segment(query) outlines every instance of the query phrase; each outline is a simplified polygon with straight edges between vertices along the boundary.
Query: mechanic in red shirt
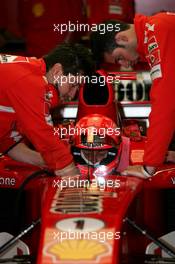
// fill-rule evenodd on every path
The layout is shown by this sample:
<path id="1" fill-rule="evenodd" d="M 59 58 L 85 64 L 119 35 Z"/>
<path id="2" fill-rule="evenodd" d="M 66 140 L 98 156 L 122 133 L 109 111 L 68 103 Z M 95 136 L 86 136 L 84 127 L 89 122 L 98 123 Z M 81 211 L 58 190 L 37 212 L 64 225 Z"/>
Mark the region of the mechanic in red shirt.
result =
<path id="1" fill-rule="evenodd" d="M 54 99 L 53 96 L 58 93 L 62 99 L 68 98 L 72 100 L 79 86 L 78 78 L 67 78 L 71 76 L 76 77 L 80 75 L 90 73 L 93 64 L 91 58 L 89 50 L 78 44 L 61 44 L 42 58 L 38 59 L 31 57 L 14 56 L 1 54 L 0 57 L 0 143 L 0 153 L 7 152 L 9 156 L 16 160 L 42 166 L 46 164 L 49 168 L 54 170 L 56 175 L 65 176 L 69 175 L 72 176 L 79 173 L 74 165 L 73 160 L 68 147 L 59 139 L 58 134 L 54 136 L 54 130 L 49 110 Z M 32 143 L 37 151 L 32 150 L 23 142 L 14 145 L 23 135 Z M 10 149 L 13 145 L 15 146 Z"/>
<path id="2" fill-rule="evenodd" d="M 151 70 L 150 73 L 152 80 L 152 85 L 150 95 L 152 107 L 151 113 L 149 119 L 148 140 L 146 144 L 143 162 L 144 166 L 129 166 L 122 174 L 137 176 L 143 178 L 147 178 L 153 175 L 157 167 L 163 163 L 171 140 L 175 129 L 175 94 L 174 90 L 175 76 L 174 72 L 175 64 L 175 54 L 174 50 L 175 34 L 175 13 L 166 12 L 164 13 L 159 13 L 153 16 L 148 17 L 143 15 L 135 15 L 134 24 L 128 24 L 118 21 L 120 30 L 107 32 L 103 35 L 97 33 L 93 33 L 92 40 L 92 47 L 95 51 L 95 56 L 100 59 L 109 58 L 114 61 L 125 67 L 136 64 L 139 60 L 148 61 Z M 94 48 L 98 46 L 98 50 Z"/>

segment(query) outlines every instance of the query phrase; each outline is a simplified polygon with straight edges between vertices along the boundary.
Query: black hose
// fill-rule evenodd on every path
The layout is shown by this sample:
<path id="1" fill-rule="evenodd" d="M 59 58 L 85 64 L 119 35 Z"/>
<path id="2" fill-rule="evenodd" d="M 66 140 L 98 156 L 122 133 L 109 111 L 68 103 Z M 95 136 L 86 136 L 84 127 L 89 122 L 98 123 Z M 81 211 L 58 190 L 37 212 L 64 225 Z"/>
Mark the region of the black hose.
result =
<path id="1" fill-rule="evenodd" d="M 0 153 L 0 157 L 4 156 L 5 155 L 13 148 L 17 145 L 22 141 L 23 141 L 23 138 L 20 139 L 20 140 L 16 142 L 7 149 L 2 153 Z"/>
<path id="2" fill-rule="evenodd" d="M 25 235 L 33 229 L 35 229 L 33 228 L 41 222 L 41 221 L 40 217 L 38 220 L 32 222 L 32 224 L 27 227 L 27 228 L 22 231 L 16 236 L 12 238 L 3 245 L 0 248 L 0 256 L 3 253 L 9 248 L 17 242 L 18 240 L 19 239 Z"/>
<path id="3" fill-rule="evenodd" d="M 138 225 L 132 220 L 127 217 L 123 220 L 127 222 L 133 227 L 140 232 L 145 236 L 155 243 L 155 244 L 163 250 L 170 256 L 174 258 L 175 256 L 175 249 L 174 249 L 171 247 L 165 242 L 161 241 L 161 240 L 156 238 L 150 233 L 146 230 L 142 228 Z"/>
<path id="4" fill-rule="evenodd" d="M 24 190 L 24 189 L 29 182 L 34 179 L 42 175 L 43 174 L 45 174 L 49 176 L 54 176 L 54 174 L 46 169 L 44 169 L 36 171 L 30 175 L 25 179 L 21 185 L 18 190 L 17 196 L 14 204 L 14 213 L 13 213 L 15 221 L 14 222 L 15 226 L 14 229 L 19 230 L 17 221 L 15 220 L 19 218 L 20 212 L 19 214 L 20 209 L 19 205 L 20 205 L 21 196 Z"/>
<path id="5" fill-rule="evenodd" d="M 14 211 L 14 218 L 16 219 L 19 214 L 19 204 L 21 196 L 22 193 L 25 187 L 29 182 L 37 177 L 43 175 L 41 174 L 46 174 L 52 177 L 53 173 L 45 169 L 41 169 L 43 170 L 36 171 L 26 178 L 19 188 L 18 194 L 15 202 Z M 35 227 L 36 225 L 40 223 L 41 219 L 40 218 L 37 220 L 32 222 L 32 224 L 22 231 L 19 234 L 8 241 L 2 246 L 0 248 L 0 254 L 1 254 L 14 244 L 15 244 L 18 239 L 22 237 Z"/>

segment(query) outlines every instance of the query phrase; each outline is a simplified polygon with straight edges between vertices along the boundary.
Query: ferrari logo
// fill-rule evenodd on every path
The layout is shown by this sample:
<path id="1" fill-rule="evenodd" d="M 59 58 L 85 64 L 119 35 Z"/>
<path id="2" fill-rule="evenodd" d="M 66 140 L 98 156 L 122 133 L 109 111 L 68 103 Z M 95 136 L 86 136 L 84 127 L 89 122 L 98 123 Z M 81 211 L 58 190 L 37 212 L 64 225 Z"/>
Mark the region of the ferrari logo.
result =
<path id="1" fill-rule="evenodd" d="M 146 27 L 148 28 L 148 32 L 149 31 L 155 32 L 154 31 L 155 24 L 151 25 L 148 23 L 146 23 Z"/>
<path id="2" fill-rule="evenodd" d="M 45 10 L 43 4 L 41 3 L 38 3 L 34 4 L 32 8 L 32 12 L 35 17 L 40 17 L 44 14 Z"/>

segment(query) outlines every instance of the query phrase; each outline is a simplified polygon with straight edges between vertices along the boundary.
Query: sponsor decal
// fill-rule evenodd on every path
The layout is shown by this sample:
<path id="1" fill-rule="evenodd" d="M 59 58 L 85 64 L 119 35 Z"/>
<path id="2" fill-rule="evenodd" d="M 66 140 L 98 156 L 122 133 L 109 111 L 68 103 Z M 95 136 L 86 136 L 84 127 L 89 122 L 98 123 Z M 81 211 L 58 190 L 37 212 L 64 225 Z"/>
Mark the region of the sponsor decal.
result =
<path id="1" fill-rule="evenodd" d="M 56 243 L 52 245 L 48 248 L 48 253 L 49 253 L 53 256 L 54 256 L 57 261 L 70 261 L 70 263 L 74 262 L 75 261 L 90 261 L 94 260 L 96 264 L 97 263 L 100 263 L 100 259 L 109 251 L 107 246 L 97 241 L 87 240 L 66 240 L 61 243 Z"/>
<path id="2" fill-rule="evenodd" d="M 139 149 L 137 150 L 132 150 L 131 153 L 131 159 L 132 163 L 135 163 L 140 162 L 138 163 L 142 162 L 141 163 L 143 162 L 144 150 Z"/>
<path id="3" fill-rule="evenodd" d="M 18 56 L 14 56 L 3 54 L 1 55 L 0 56 L 0 62 L 2 63 L 6 63 L 13 62 L 17 57 Z"/>
<path id="4" fill-rule="evenodd" d="M 98 263 L 103 264 L 112 263 L 112 250 L 114 243 L 115 239 L 119 240 L 119 232 L 116 232 L 114 228 L 102 228 L 96 232 L 94 231 L 86 232 L 83 230 L 78 231 L 73 230 L 69 233 L 63 232 L 59 229 L 52 228 L 48 228 L 45 232 L 44 238 L 44 242 L 42 258 L 42 263 L 45 264 L 51 263 L 50 264 L 59 262 L 59 264 L 75 264 L 80 263 L 87 264 L 91 263 L 92 264 Z M 102 238 L 102 234 L 104 236 L 105 233 L 105 240 L 101 242 Z M 94 218 L 93 220 L 98 222 L 98 224 L 100 220 Z M 89 239 L 87 237 L 89 233 Z M 81 238 L 80 233 L 77 232 L 81 232 Z M 68 234 L 70 236 L 68 239 Z M 60 239 L 62 235 L 62 240 Z"/>
<path id="5" fill-rule="evenodd" d="M 151 53 L 153 53 L 151 52 L 159 47 L 155 36 L 153 36 L 148 40 L 147 44 L 148 42 L 148 52 Z"/>
<path id="6" fill-rule="evenodd" d="M 29 62 L 28 58 L 27 57 L 17 56 L 9 55 L 5 54 L 1 54 L 3 55 L 0 55 L 0 63 L 12 63 L 25 62 Z"/>
<path id="7" fill-rule="evenodd" d="M 87 232 L 96 231 L 104 227 L 105 225 L 105 223 L 101 220 L 93 218 L 87 217 L 72 217 L 74 218 L 70 218 L 59 221 L 56 224 L 56 228 L 60 229 L 61 230 L 66 231 L 70 229 L 73 231 L 82 230 Z"/>
<path id="8" fill-rule="evenodd" d="M 154 31 L 155 24 L 152 25 L 148 23 L 146 23 L 146 27 L 148 28 L 148 32 L 149 31 L 155 32 Z"/>
<path id="9" fill-rule="evenodd" d="M 152 51 L 153 50 L 157 48 L 158 48 L 158 44 L 155 42 L 151 43 L 148 45 L 148 52 L 151 53 Z"/>
<path id="10" fill-rule="evenodd" d="M 161 78 L 162 76 L 161 65 L 159 64 L 154 66 L 153 66 L 150 73 L 152 80 L 154 80 L 158 78 Z"/>
<path id="11" fill-rule="evenodd" d="M 160 63 L 161 62 L 160 51 L 161 50 L 154 50 L 156 51 L 152 51 L 152 53 L 147 56 L 146 57 L 149 64 L 151 68 L 156 65 Z"/>

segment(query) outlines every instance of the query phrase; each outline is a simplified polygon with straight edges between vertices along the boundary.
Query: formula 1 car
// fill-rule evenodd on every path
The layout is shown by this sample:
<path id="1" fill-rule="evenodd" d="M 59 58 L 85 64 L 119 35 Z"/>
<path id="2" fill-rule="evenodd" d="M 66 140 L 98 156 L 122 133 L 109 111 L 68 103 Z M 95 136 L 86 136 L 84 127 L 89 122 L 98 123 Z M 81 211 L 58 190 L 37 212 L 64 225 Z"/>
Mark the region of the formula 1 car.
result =
<path id="1" fill-rule="evenodd" d="M 175 167 L 171 164 L 164 164 L 156 173 L 154 177 L 148 180 L 144 180 L 129 176 L 121 176 L 120 172 L 130 164 L 142 164 L 146 137 L 141 134 L 138 120 L 124 120 L 119 113 L 119 108 L 115 101 L 113 87 L 108 81 L 103 84 L 89 82 L 84 84 L 80 91 L 77 119 L 74 123 L 70 122 L 57 128 L 69 128 L 74 134 L 63 136 L 62 140 L 68 141 L 71 146 L 75 162 L 80 171 L 80 177 L 61 178 L 45 169 L 14 161 L 5 155 L 1 155 L 0 166 L 0 195 L 1 199 L 0 236 L 0 263 L 75 264 L 108 264 L 175 263 L 175 240 L 174 209 L 173 198 L 175 194 L 174 186 L 175 182 Z M 107 78 L 107 74 L 103 71 L 97 71 L 96 78 L 102 76 Z"/>

